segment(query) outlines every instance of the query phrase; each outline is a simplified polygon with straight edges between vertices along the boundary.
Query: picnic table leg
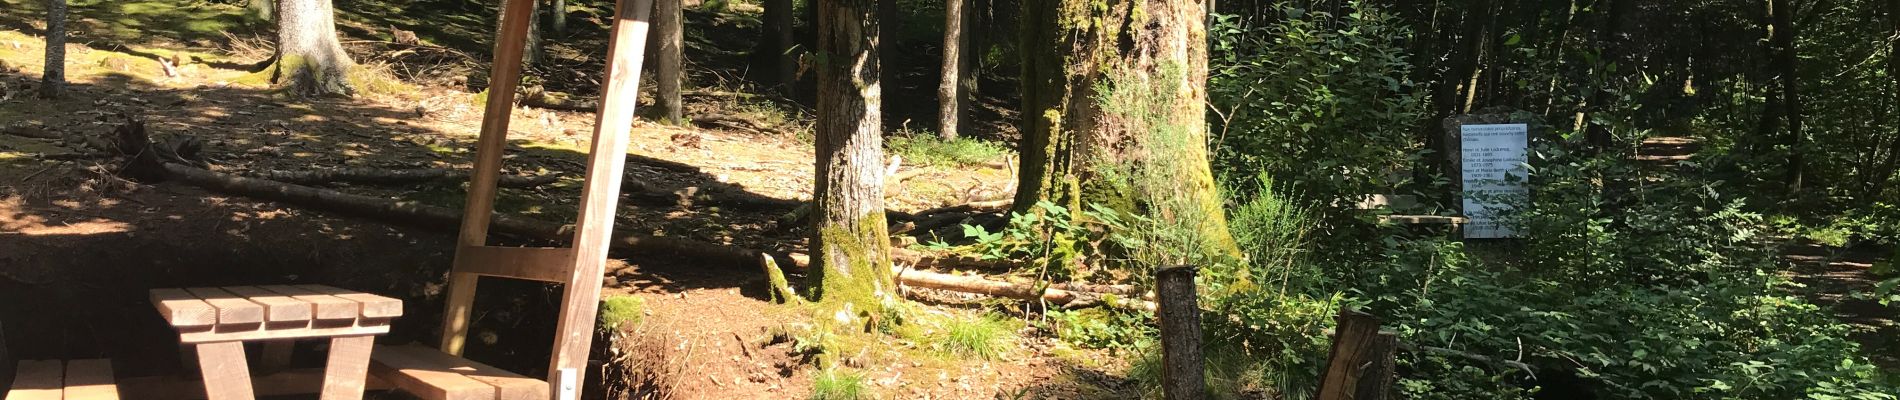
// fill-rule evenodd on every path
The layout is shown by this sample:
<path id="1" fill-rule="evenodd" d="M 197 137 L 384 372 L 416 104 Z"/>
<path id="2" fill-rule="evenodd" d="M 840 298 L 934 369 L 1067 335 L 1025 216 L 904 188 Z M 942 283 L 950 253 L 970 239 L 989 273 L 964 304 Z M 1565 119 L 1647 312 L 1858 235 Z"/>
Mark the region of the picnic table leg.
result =
<path id="1" fill-rule="evenodd" d="M 321 400 L 360 400 L 363 395 L 371 352 L 374 342 L 374 336 L 332 337 L 326 368 Z"/>
<path id="2" fill-rule="evenodd" d="M 242 342 L 225 342 L 202 343 L 197 345 L 197 356 L 208 400 L 254 400 L 253 390 Z"/>

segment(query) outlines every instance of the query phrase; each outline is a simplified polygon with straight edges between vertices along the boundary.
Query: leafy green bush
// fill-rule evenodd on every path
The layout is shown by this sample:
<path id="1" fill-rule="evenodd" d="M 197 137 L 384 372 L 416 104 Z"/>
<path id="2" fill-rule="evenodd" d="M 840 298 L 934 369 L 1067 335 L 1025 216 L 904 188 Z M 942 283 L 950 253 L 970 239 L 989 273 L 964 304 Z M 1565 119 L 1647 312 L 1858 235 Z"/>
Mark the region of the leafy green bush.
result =
<path id="1" fill-rule="evenodd" d="M 1218 120 L 1213 122 L 1214 166 L 1219 174 L 1242 183 L 1260 173 L 1269 173 L 1298 193 L 1305 193 L 1324 205 L 1357 201 L 1359 196 L 1395 189 L 1404 178 L 1392 174 L 1412 158 L 1414 130 L 1426 116 L 1422 93 L 1408 78 L 1413 69 L 1403 46 L 1411 33 L 1395 15 L 1368 2 L 1352 1 L 1345 15 L 1303 10 L 1294 2 L 1275 3 L 1285 18 L 1259 26 L 1248 26 L 1234 16 L 1216 14 L 1210 51 L 1209 97 Z"/>
<path id="2" fill-rule="evenodd" d="M 1071 210 L 1047 201 L 1040 201 L 1031 213 L 1011 213 L 1009 223 L 1001 230 L 991 232 L 981 226 L 963 225 L 964 236 L 975 241 L 965 246 L 953 246 L 941 241 L 926 244 L 930 249 L 962 251 L 982 260 L 1008 259 L 1022 261 L 1042 269 L 1039 273 L 1045 280 L 1064 281 L 1074 278 L 1087 278 L 1092 271 L 1077 270 L 1091 261 L 1103 261 L 1092 257 L 1111 254 L 1117 250 L 1110 247 L 1133 248 L 1124 235 L 1130 231 L 1130 224 L 1118 212 L 1096 205 L 1089 205 L 1090 209 L 1073 216 Z M 1137 223 L 1145 223 L 1148 219 L 1132 216 Z"/>

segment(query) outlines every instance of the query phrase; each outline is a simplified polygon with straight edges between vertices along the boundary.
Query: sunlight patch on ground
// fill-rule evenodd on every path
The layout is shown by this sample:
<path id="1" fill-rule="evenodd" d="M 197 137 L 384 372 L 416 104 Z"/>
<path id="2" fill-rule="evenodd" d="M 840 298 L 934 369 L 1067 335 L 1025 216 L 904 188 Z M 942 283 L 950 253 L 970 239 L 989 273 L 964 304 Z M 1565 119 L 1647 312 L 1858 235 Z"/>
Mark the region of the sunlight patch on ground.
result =
<path id="1" fill-rule="evenodd" d="M 68 235 L 86 235 L 129 232 L 133 227 L 128 223 L 102 218 L 93 218 L 81 221 L 50 222 L 46 217 L 28 213 L 25 209 L 23 200 L 16 195 L 0 199 L 0 233 L 31 236 Z"/>

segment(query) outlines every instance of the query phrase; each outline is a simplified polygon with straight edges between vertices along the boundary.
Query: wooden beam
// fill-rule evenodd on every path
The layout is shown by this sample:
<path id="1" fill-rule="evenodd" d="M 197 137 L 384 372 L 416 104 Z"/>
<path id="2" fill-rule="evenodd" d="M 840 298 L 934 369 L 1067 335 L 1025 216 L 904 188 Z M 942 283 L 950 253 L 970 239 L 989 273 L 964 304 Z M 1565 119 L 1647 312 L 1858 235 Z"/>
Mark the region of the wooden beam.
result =
<path id="1" fill-rule="evenodd" d="M 228 341 L 224 342 L 197 344 L 198 356 L 206 395 L 209 400 L 249 400 L 254 399 L 251 382 L 242 342 Z"/>
<path id="2" fill-rule="evenodd" d="M 397 317 L 402 315 L 403 310 L 401 301 L 393 298 L 343 289 L 322 285 L 298 285 L 293 287 L 321 294 L 329 295 L 359 303 L 361 312 L 359 318 L 366 319 L 385 319 Z"/>
<path id="3" fill-rule="evenodd" d="M 459 249 L 454 268 L 455 272 L 557 283 L 564 283 L 570 278 L 575 251 L 571 248 L 468 246 Z"/>
<path id="4" fill-rule="evenodd" d="M 244 331 L 216 331 L 180 332 L 180 343 L 193 344 L 234 341 L 280 340 L 297 339 L 326 338 L 339 336 L 376 335 L 389 333 L 389 319 L 365 319 L 357 321 L 357 325 L 333 327 L 319 327 L 300 329 L 288 329 L 276 330 L 256 329 Z"/>
<path id="5" fill-rule="evenodd" d="M 261 305 L 265 308 L 266 321 L 273 324 L 301 322 L 308 322 L 314 315 L 314 305 L 309 302 L 300 300 L 290 296 L 274 292 L 258 287 L 225 287 L 224 290 L 243 297 Z"/>
<path id="6" fill-rule="evenodd" d="M 551 392 L 546 382 L 517 374 L 484 364 L 446 354 L 437 350 L 418 345 L 406 345 L 404 346 L 377 346 L 374 352 L 376 358 L 380 359 L 392 357 L 430 364 L 434 370 L 455 372 L 471 379 L 493 386 L 496 390 L 496 397 L 501 399 L 516 400 L 546 400 Z"/>
<path id="7" fill-rule="evenodd" d="M 402 391 L 426 400 L 486 400 L 494 398 L 496 392 L 493 386 L 445 369 L 440 366 L 414 354 L 394 352 L 374 351 L 372 355 L 371 372 L 377 377 L 387 381 Z"/>
<path id="8" fill-rule="evenodd" d="M 184 289 L 189 293 L 200 298 L 217 309 L 217 324 L 213 331 L 233 331 L 258 329 L 264 320 L 264 308 L 260 305 L 218 288 L 202 287 Z"/>
<path id="9" fill-rule="evenodd" d="M 326 376 L 323 382 L 321 400 L 361 400 L 365 389 L 369 361 L 374 342 L 374 336 L 332 337 L 326 367 Z"/>
<path id="10" fill-rule="evenodd" d="M 275 397 L 305 395 L 320 393 L 326 372 L 323 368 L 299 368 L 254 377 L 253 384 L 257 397 Z M 179 400 L 193 400 L 206 398 L 202 383 L 194 380 L 180 379 L 174 376 L 150 376 L 148 377 L 129 377 L 119 381 L 120 392 L 136 394 L 136 398 Z M 371 376 L 366 382 L 366 391 L 381 391 L 395 388 L 384 380 Z"/>
<path id="11" fill-rule="evenodd" d="M 313 305 L 313 319 L 321 321 L 356 320 L 361 313 L 361 303 L 296 287 L 284 285 L 268 285 L 258 287 L 274 293 L 282 294 Z"/>
<path id="12" fill-rule="evenodd" d="M 503 24 L 494 50 L 487 101 L 477 147 L 477 152 L 458 241 L 461 246 L 485 246 L 488 227 L 492 217 L 498 176 L 515 95 L 522 72 L 522 57 L 532 17 L 535 0 L 507 0 L 501 17 Z M 440 348 L 452 354 L 460 354 L 465 340 L 477 277 L 466 274 L 451 274 Z M 458 262 L 464 255 L 457 253 Z"/>
<path id="13" fill-rule="evenodd" d="M 566 282 L 547 381 L 556 385 L 554 399 L 571 400 L 578 397 L 578 390 L 559 385 L 562 374 L 577 374 L 585 370 L 594 330 L 606 256 L 613 239 L 611 235 L 637 100 L 642 58 L 645 46 L 652 0 L 618 0 L 608 53 L 602 99 L 596 122 L 573 244 L 575 251 L 571 276 Z"/>

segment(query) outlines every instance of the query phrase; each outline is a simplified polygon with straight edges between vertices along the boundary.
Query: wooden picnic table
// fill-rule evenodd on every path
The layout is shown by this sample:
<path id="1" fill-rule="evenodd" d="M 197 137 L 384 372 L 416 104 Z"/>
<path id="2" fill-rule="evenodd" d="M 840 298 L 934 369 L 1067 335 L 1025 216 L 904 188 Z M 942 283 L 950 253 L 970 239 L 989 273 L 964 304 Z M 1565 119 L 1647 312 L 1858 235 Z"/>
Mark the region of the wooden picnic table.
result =
<path id="1" fill-rule="evenodd" d="M 251 341 L 287 341 L 301 339 L 330 339 L 330 346 L 321 395 L 322 400 L 362 399 L 374 336 L 387 333 L 391 321 L 402 314 L 401 300 L 320 285 L 272 285 L 167 289 L 153 289 L 150 293 L 152 303 L 160 314 L 178 331 L 181 343 L 196 347 L 207 400 L 249 400 L 254 398 L 249 366 L 245 358 L 243 343 Z"/>

